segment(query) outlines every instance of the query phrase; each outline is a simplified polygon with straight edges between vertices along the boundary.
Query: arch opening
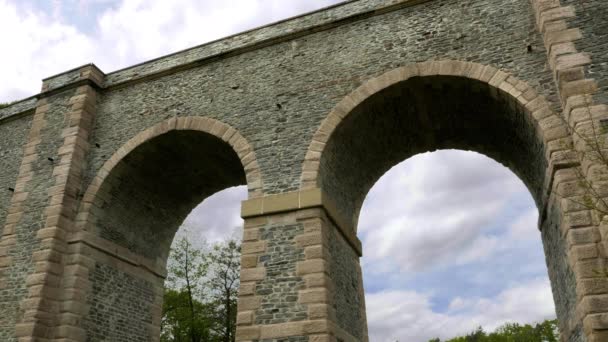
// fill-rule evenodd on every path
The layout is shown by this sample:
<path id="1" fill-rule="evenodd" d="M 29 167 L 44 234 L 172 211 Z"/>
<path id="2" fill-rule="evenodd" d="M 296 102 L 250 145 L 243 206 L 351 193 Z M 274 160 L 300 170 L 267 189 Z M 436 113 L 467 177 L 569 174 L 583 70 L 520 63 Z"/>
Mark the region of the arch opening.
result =
<path id="1" fill-rule="evenodd" d="M 243 220 L 240 216 L 240 202 L 248 197 L 245 185 L 222 190 L 207 198 L 193 209 L 182 224 L 175 235 L 167 262 L 167 276 L 164 283 L 160 336 L 160 341 L 188 341 L 194 339 L 198 341 L 234 341 L 236 327 L 238 290 L 240 286 L 240 264 Z M 190 312 L 194 312 L 190 319 Z"/>
<path id="2" fill-rule="evenodd" d="M 494 161 L 477 153 L 452 150 L 441 150 L 430 153 L 418 154 L 395 166 L 382 176 L 366 196 L 360 216 L 358 234 L 363 244 L 362 273 L 364 278 L 366 311 L 371 341 L 400 340 L 423 341 L 439 338 L 443 341 L 470 333 L 480 326 L 489 333 L 505 323 L 534 324 L 554 319 L 556 315 L 548 279 L 540 233 L 536 227 L 538 211 L 528 190 L 517 176 Z"/>
<path id="3" fill-rule="evenodd" d="M 536 209 L 544 214 L 540 221 L 545 255 L 557 314 L 561 331 L 580 333 L 580 327 L 567 327 L 575 312 L 576 286 L 572 271 L 567 262 L 567 252 L 560 231 L 559 209 L 547 194 L 547 172 L 552 164 L 548 158 L 548 151 L 554 149 L 547 141 L 567 137 L 567 131 L 562 120 L 553 113 L 548 103 L 525 83 L 491 67 L 449 61 L 423 63 L 398 69 L 366 82 L 336 105 L 317 131 L 309 148 L 303 169 L 302 188 L 319 187 L 331 198 L 335 213 L 345 224 L 344 230 L 356 232 L 362 205 L 370 189 L 390 168 L 418 154 L 440 150 L 460 150 L 477 152 L 494 160 L 511 170 L 524 184 L 535 203 Z M 363 287 L 358 259 L 345 244 L 336 243 L 331 246 L 332 254 L 347 255 L 356 261 L 349 264 L 350 274 L 336 270 L 334 280 L 336 286 L 359 294 L 360 301 L 338 300 L 336 318 L 337 324 L 361 340 L 367 338 L 366 318 L 362 295 Z M 329 269 L 338 270 L 344 267 L 333 261 Z M 495 189 L 493 196 L 504 196 L 504 191 Z M 439 205 L 435 210 L 439 216 L 442 209 Z"/>
<path id="4" fill-rule="evenodd" d="M 164 121 L 138 134 L 117 150 L 98 172 L 89 185 L 82 201 L 76 224 L 81 229 L 80 238 L 74 242 L 93 247 L 76 253 L 89 253 L 94 262 L 87 264 L 88 282 L 92 289 L 86 300 L 88 310 L 84 315 L 83 326 L 90 339 L 133 340 L 158 340 L 160 335 L 166 265 L 173 240 L 179 228 L 193 209 L 211 195 L 231 187 L 247 185 L 249 197 L 256 197 L 262 184 L 254 151 L 247 141 L 233 128 L 216 120 L 202 117 L 183 117 Z M 232 212 L 224 211 L 212 214 L 232 216 Z"/>
<path id="5" fill-rule="evenodd" d="M 100 193 L 106 193 L 109 198 L 94 212 L 95 222 L 94 226 L 100 237 L 127 248 L 132 252 L 150 259 L 159 258 L 163 260 L 167 258 L 172 239 L 179 226 L 194 207 L 210 195 L 229 187 L 246 184 L 245 172 L 238 156 L 231 146 L 211 134 L 190 130 L 173 130 L 154 138 L 137 147 L 122 159 L 114 168 L 100 189 Z"/>
<path id="6" fill-rule="evenodd" d="M 483 82 L 462 77 L 434 75 L 436 76 L 414 77 L 392 85 L 370 96 L 353 109 L 338 125 L 327 141 L 319 162 L 318 184 L 335 199 L 340 211 L 356 223 L 363 200 L 371 187 L 388 169 L 416 154 L 443 149 L 471 150 L 486 155 L 511 169 L 527 186 L 538 207 L 542 207 L 544 178 L 547 165 L 543 140 L 538 124 L 527 111 L 511 96 Z"/>

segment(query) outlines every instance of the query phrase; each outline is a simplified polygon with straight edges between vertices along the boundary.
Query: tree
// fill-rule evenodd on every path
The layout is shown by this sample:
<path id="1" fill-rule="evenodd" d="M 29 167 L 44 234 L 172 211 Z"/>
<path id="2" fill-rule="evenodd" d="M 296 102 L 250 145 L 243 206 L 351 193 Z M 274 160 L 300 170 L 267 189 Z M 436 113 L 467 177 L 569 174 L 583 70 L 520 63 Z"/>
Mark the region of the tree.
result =
<path id="1" fill-rule="evenodd" d="M 203 242 L 202 247 L 195 247 L 185 236 L 176 241 L 175 247 L 171 251 L 168 266 L 168 275 L 165 287 L 163 310 L 161 324 L 161 341 L 166 342 L 231 342 L 235 340 L 236 324 L 236 310 L 240 273 L 240 242 L 234 238 L 216 244 L 209 249 Z"/>
<path id="2" fill-rule="evenodd" d="M 466 335 L 453 338 L 444 342 L 558 342 L 559 336 L 557 324 L 557 320 L 553 320 L 546 320 L 533 326 L 529 324 L 521 325 L 517 323 L 507 323 L 497 328 L 495 332 L 489 333 L 484 332 L 480 326 L 474 331 Z M 442 342 L 437 338 L 428 341 L 431 342 Z"/>
<path id="3" fill-rule="evenodd" d="M 240 275 L 240 245 L 236 240 L 232 239 L 215 245 L 209 256 L 211 268 L 213 275 L 208 281 L 209 287 L 214 296 L 214 300 L 217 304 L 219 317 L 218 320 L 221 324 L 220 329 L 222 338 L 221 342 L 231 342 L 235 340 L 236 320 L 236 309 Z"/>
<path id="4" fill-rule="evenodd" d="M 557 319 L 552 320 L 546 320 L 541 323 L 536 328 L 540 330 L 540 335 L 545 342 L 559 342 L 559 328 Z"/>
<path id="5" fill-rule="evenodd" d="M 193 321 L 189 295 L 187 291 L 178 291 L 171 289 L 165 289 L 163 304 L 163 313 L 161 323 L 161 342 L 191 342 L 193 337 L 193 332 L 195 332 L 194 336 L 201 341 L 209 341 L 211 335 L 209 330 L 213 317 L 209 317 L 207 313 L 213 310 L 212 305 L 203 303 L 196 299 L 192 299 L 196 314 Z"/>
<path id="6" fill-rule="evenodd" d="M 165 290 L 165 295 L 163 309 L 163 322 L 166 326 L 161 326 L 166 341 L 184 341 L 184 333 L 186 333 L 190 342 L 208 341 L 210 334 L 210 321 L 203 304 L 205 295 L 202 287 L 204 278 L 208 271 L 208 262 L 200 249 L 196 249 L 186 238 L 182 237 L 171 252 L 171 257 L 168 264 L 168 276 L 166 284 L 170 288 Z"/>

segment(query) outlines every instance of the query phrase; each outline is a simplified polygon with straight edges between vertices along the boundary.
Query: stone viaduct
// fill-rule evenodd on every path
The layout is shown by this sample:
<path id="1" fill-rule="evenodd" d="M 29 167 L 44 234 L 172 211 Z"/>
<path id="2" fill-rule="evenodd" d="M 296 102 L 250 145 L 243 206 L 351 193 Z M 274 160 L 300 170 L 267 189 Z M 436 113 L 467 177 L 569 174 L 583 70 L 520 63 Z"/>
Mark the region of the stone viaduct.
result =
<path id="1" fill-rule="evenodd" d="M 583 152 L 589 149 L 585 137 L 608 117 L 608 2 L 601 0 L 374 0 L 352 1 L 190 49 L 107 74 L 90 64 L 44 79 L 40 93 L 0 110 L 0 341 L 158 341 L 166 258 L 174 233 L 191 209 L 211 194 L 231 186 L 248 185 L 249 197 L 242 205 L 244 223 L 237 341 L 368 341 L 360 264 L 361 244 L 356 235 L 357 217 L 367 191 L 388 168 L 420 152 L 452 148 L 478 151 L 504 164 L 523 180 L 535 200 L 540 214 L 539 224 L 563 341 L 608 341 L 608 280 L 596 274 L 604 268 L 608 248 L 608 224 L 603 224 L 599 212 L 579 203 L 586 190 L 580 178 L 592 183 L 600 196 L 608 195 L 605 165 Z"/>

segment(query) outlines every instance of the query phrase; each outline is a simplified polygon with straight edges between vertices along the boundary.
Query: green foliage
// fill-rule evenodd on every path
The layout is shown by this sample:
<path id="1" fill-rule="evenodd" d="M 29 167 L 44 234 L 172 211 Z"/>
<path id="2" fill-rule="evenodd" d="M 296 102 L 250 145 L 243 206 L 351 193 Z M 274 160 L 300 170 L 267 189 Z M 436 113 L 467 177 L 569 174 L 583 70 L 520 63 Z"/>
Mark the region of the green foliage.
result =
<path id="1" fill-rule="evenodd" d="M 236 314 L 237 295 L 239 283 L 240 257 L 240 244 L 234 240 L 230 240 L 214 245 L 211 249 L 206 246 L 198 248 L 185 238 L 179 239 L 171 252 L 168 264 L 168 275 L 165 287 L 161 325 L 161 342 L 231 342 L 235 340 Z"/>
<path id="2" fill-rule="evenodd" d="M 184 291 L 178 291 L 170 289 L 165 289 L 162 322 L 161 341 L 165 342 L 174 341 L 172 342 L 193 341 L 209 341 L 211 336 L 211 327 L 213 324 L 213 313 L 214 309 L 213 305 L 203 303 L 194 299 L 194 306 L 195 316 L 191 317 L 188 292 Z"/>
<path id="3" fill-rule="evenodd" d="M 211 293 L 212 299 L 218 309 L 217 313 L 217 320 L 223 323 L 221 329 L 222 341 L 227 342 L 234 341 L 235 335 L 237 305 L 238 291 L 240 276 L 240 246 L 236 240 L 229 240 L 223 243 L 215 245 L 209 255 L 209 259 L 212 266 L 212 271 L 214 275 L 208 281 L 207 286 Z"/>
<path id="4" fill-rule="evenodd" d="M 209 265 L 203 250 L 195 248 L 189 240 L 185 238 L 181 238 L 177 243 L 175 248 L 172 249 L 170 258 L 168 262 L 168 272 L 167 283 L 172 288 L 180 290 L 188 290 L 192 291 L 194 296 L 202 296 L 202 281 L 207 276 Z"/>
<path id="5" fill-rule="evenodd" d="M 9 102 L 0 102 L 0 109 L 10 106 L 18 101 L 11 101 Z"/>
<path id="6" fill-rule="evenodd" d="M 486 333 L 480 326 L 474 331 L 464 336 L 457 337 L 444 341 L 447 342 L 558 342 L 559 336 L 557 324 L 557 320 L 546 320 L 533 326 L 529 324 L 521 325 L 517 323 L 508 323 L 498 328 L 495 332 Z M 429 340 L 429 342 L 442 342 L 439 338 Z"/>
<path id="7" fill-rule="evenodd" d="M 184 341 L 197 342 L 209 340 L 211 325 L 208 318 L 210 314 L 203 303 L 205 295 L 203 288 L 203 279 L 207 275 L 208 265 L 201 250 L 195 248 L 186 238 L 181 238 L 171 253 L 171 257 L 168 264 L 168 275 L 165 292 L 161 325 L 161 341 Z"/>

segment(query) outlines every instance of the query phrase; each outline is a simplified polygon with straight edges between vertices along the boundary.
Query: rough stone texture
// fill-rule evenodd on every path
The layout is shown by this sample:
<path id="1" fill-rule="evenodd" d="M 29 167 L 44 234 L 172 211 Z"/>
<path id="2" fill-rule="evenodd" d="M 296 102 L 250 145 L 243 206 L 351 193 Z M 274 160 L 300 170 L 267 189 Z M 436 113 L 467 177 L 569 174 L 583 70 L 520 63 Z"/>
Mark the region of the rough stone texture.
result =
<path id="1" fill-rule="evenodd" d="M 566 245 L 560 227 L 561 218 L 559 213 L 559 209 L 553 205 L 552 210 L 549 211 L 549 215 L 541 224 L 541 232 L 549 276 L 551 282 L 554 301 L 561 304 L 556 306 L 556 313 L 563 331 L 567 330 L 568 323 L 575 320 L 577 302 L 576 297 L 575 276 L 572 269 L 567 261 L 567 252 Z M 577 342 L 586 340 L 570 339 L 568 341 Z M 576 329 L 582 331 L 582 323 Z"/>
<path id="2" fill-rule="evenodd" d="M 387 169 L 414 154 L 441 148 L 471 149 L 488 155 L 512 169 L 526 183 L 541 212 L 543 237 L 561 328 L 568 341 L 600 341 L 608 326 L 596 318 L 608 310 L 600 305 L 608 290 L 584 287 L 591 266 L 603 261 L 597 224 L 589 211 L 554 205 L 556 188 L 565 197 L 580 195 L 568 169 L 579 164 L 563 122 L 551 114 L 564 111 L 567 118 L 589 107 L 594 78 L 601 86 L 593 99 L 599 104 L 606 100 L 605 5 L 602 1 L 571 2 L 575 12 L 549 0 L 436 0 L 432 1 L 376 0 L 352 2 L 104 75 L 87 65 L 43 80 L 43 93 L 0 110 L 0 152 L 15 160 L 0 173 L 0 186 L 25 179 L 10 200 L 0 194 L 0 218 L 4 224 L 0 244 L 0 340 L 34 339 L 101 340 L 157 340 L 160 317 L 158 283 L 173 235 L 186 214 L 205 197 L 227 187 L 246 183 L 259 212 L 247 218 L 249 246 L 242 275 L 248 278 L 239 297 L 239 313 L 250 320 L 239 325 L 239 340 L 298 341 L 366 340 L 363 302 L 355 235 L 358 212 L 368 190 Z M 86 84 L 95 90 L 96 104 L 80 101 L 76 88 Z M 561 47 L 568 57 L 557 61 L 554 42 L 561 39 L 577 45 Z M 96 118 L 92 128 L 79 130 L 82 112 Z M 419 68 L 417 76 L 390 83 L 409 67 Z M 326 214 L 341 226 L 319 231 L 318 220 L 329 222 Z M 292 206 L 283 213 L 272 194 L 280 194 Z M 454 68 L 468 68 L 477 76 L 456 74 Z M 317 196 L 314 208 L 306 205 L 306 194 Z M 546 13 L 550 10 L 567 17 L 566 23 Z M 589 245 L 594 253 L 587 255 L 574 252 Z M 55 164 L 58 155 L 66 156 L 66 167 Z M 578 73 L 577 64 L 585 65 L 585 76 Z M 451 60 L 445 64 L 424 62 L 433 60 Z M 308 193 L 304 183 L 318 188 Z M 30 119 L 33 108 L 40 120 Z"/>
<path id="3" fill-rule="evenodd" d="M 100 191 L 108 193 L 109 199 L 95 213 L 95 226 L 101 237 L 113 242 L 145 257 L 153 259 L 157 257 L 164 259 L 168 256 L 170 244 L 176 229 L 195 206 L 212 194 L 228 187 L 245 184 L 245 177 L 239 160 L 233 150 L 219 139 L 208 134 L 192 131 L 177 131 L 160 136 L 140 146 L 119 163 Z M 185 179 L 192 180 L 184 183 Z"/>
<path id="4" fill-rule="evenodd" d="M 23 146 L 26 142 L 28 132 L 30 128 L 32 116 L 30 115 L 17 120 L 9 120 L 4 123 L 0 120 L 0 170 L 2 170 L 0 173 L 0 222 L 4 222 L 13 192 L 20 165 L 20 161 L 23 154 Z M 0 228 L 0 236 L 2 236 L 3 224 Z"/>
<path id="5" fill-rule="evenodd" d="M 266 252 L 258 257 L 260 265 L 266 267 L 266 278 L 256 284 L 255 294 L 263 296 L 260 308 L 255 311 L 255 325 L 272 324 L 303 320 L 307 319 L 307 306 L 298 303 L 298 290 L 305 287 L 303 278 L 296 275 L 296 263 L 304 259 L 304 252 L 302 248 L 297 247 L 294 240 L 297 235 L 302 234 L 303 230 L 302 224 L 293 224 L 291 225 L 273 225 L 260 229 L 260 239 L 268 241 Z"/>
<path id="6" fill-rule="evenodd" d="M 608 19 L 608 2 L 601 0 L 588 0 L 584 1 L 570 0 L 561 0 L 562 6 L 573 6 L 576 13 L 575 17 L 566 20 L 570 27 L 575 27 L 580 28 L 584 38 L 573 43 L 579 51 L 591 54 L 592 59 L 592 63 L 585 68 L 586 77 L 595 80 L 598 84 L 599 90 L 594 96 L 597 103 L 608 104 L 608 52 Z"/>
<path id="7" fill-rule="evenodd" d="M 88 179 L 92 177 L 105 161 L 135 133 L 170 117 L 200 115 L 216 118 L 236 128 L 254 147 L 263 175 L 265 193 L 278 193 L 298 189 L 300 180 L 300 166 L 312 135 L 320 122 L 337 102 L 365 80 L 402 65 L 432 59 L 454 59 L 489 64 L 512 73 L 551 99 L 557 99 L 551 73 L 545 70 L 546 56 L 540 37 L 535 30 L 533 14 L 527 0 L 500 2 L 500 6 L 489 0 L 467 1 L 439 0 L 344 25 L 337 28 L 210 63 L 195 71 L 185 71 L 155 80 L 106 92 L 100 99 L 96 126 L 91 139 L 102 146 L 90 153 Z M 526 53 L 526 41 L 534 46 L 534 52 Z"/>
<path id="8" fill-rule="evenodd" d="M 40 135 L 41 143 L 37 146 L 38 158 L 33 163 L 32 168 L 36 176 L 28 183 L 26 190 L 30 192 L 23 208 L 23 214 L 15 229 L 16 242 L 7 249 L 12 261 L 8 268 L 3 271 L 2 278 L 4 283 L 0 293 L 0 341 L 16 341 L 14 326 L 21 318 L 23 310 L 19 308 L 19 303 L 27 293 L 26 278 L 33 272 L 32 255 L 39 247 L 39 240 L 36 236 L 37 230 L 44 225 L 44 219 L 41 213 L 48 203 L 48 196 L 47 191 L 54 183 L 52 175 L 53 163 L 46 158 L 55 158 L 58 148 L 63 143 L 63 139 L 57 139 L 61 134 L 64 124 L 64 116 L 68 109 L 68 102 L 74 91 L 68 91 L 48 99 L 52 104 L 45 116 L 45 125 L 42 129 Z"/>
<path id="9" fill-rule="evenodd" d="M 90 306 L 90 311 L 83 325 L 87 333 L 88 341 L 110 341 L 125 342 L 138 341 L 145 342 L 155 339 L 150 333 L 150 327 L 153 323 L 150 307 L 154 302 L 154 285 L 142 279 L 120 271 L 109 265 L 98 263 L 90 276 L 90 280 L 93 285 L 92 291 L 88 295 L 87 302 Z"/>
<path id="10" fill-rule="evenodd" d="M 363 293 L 360 280 L 360 267 L 358 264 L 358 256 L 352 248 L 341 235 L 333 223 L 329 223 L 330 227 L 328 247 L 331 252 L 331 257 L 329 265 L 330 273 L 332 277 L 334 288 L 334 307 L 336 311 L 336 322 L 338 326 L 360 340 L 364 339 L 366 331 L 366 321 L 365 312 L 360 309 L 364 306 L 364 297 L 356 295 Z"/>
<path id="11" fill-rule="evenodd" d="M 32 97 L 10 104 L 12 105 L 0 109 L 0 120 L 13 116 L 17 116 L 17 115 L 29 112 L 34 110 L 36 106 L 36 98 Z"/>
<path id="12" fill-rule="evenodd" d="M 260 342 L 308 342 L 310 337 L 306 336 L 291 336 L 287 338 L 273 339 L 262 339 L 258 341 Z"/>
<path id="13" fill-rule="evenodd" d="M 287 33 L 299 33 L 305 34 L 321 27 L 331 27 L 337 21 L 364 13 L 382 9 L 392 5 L 406 4 L 411 1 L 389 0 L 368 0 L 366 1 L 346 1 L 340 6 L 334 6 L 322 11 L 318 11 L 262 28 L 225 38 L 218 41 L 191 48 L 178 53 L 159 58 L 155 60 L 114 72 L 108 75 L 106 84 L 110 85 L 145 76 L 205 58 L 217 56 L 241 48 L 246 48 L 257 43 L 270 41 L 281 38 Z M 62 84 L 65 80 L 59 80 L 56 84 Z"/>

